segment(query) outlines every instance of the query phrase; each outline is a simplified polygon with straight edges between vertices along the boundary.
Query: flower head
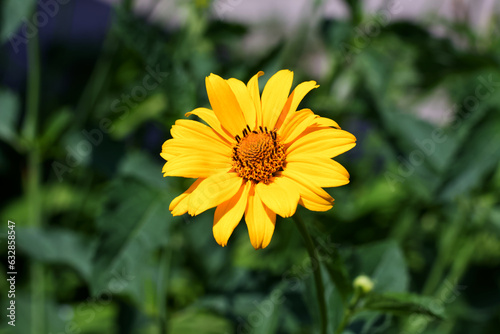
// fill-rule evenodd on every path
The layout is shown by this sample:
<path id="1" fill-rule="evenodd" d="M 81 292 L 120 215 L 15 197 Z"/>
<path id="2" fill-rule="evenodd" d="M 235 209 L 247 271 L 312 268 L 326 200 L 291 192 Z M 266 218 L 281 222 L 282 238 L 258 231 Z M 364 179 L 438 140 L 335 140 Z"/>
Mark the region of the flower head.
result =
<path id="1" fill-rule="evenodd" d="M 363 294 L 367 294 L 373 290 L 374 284 L 372 280 L 368 276 L 364 275 L 359 275 L 361 276 L 357 276 L 353 282 L 353 286 L 355 289 L 359 289 L 359 291 Z"/>
<path id="2" fill-rule="evenodd" d="M 161 156 L 167 161 L 162 170 L 164 176 L 176 176 L 196 179 L 189 189 L 171 202 L 170 209 L 174 216 L 185 214 L 196 215 L 216 206 L 213 228 L 214 237 L 221 246 L 225 246 L 234 229 L 244 215 L 252 245 L 257 249 L 266 247 L 272 238 L 277 214 L 283 217 L 291 217 L 299 204 L 312 211 L 326 211 L 332 207 L 333 199 L 323 188 L 340 186 L 349 183 L 349 173 L 332 158 L 354 147 L 356 139 L 352 134 L 341 129 L 333 120 L 317 116 L 309 109 L 297 110 L 299 103 L 308 92 L 317 87 L 315 81 L 302 82 L 289 95 L 294 74 L 288 70 L 283 70 L 270 77 L 260 97 L 258 82 L 261 72 L 252 77 L 247 85 L 234 78 L 225 80 L 213 73 L 206 78 L 206 87 L 212 109 L 198 108 L 186 114 L 199 116 L 207 125 L 193 120 L 177 120 L 171 131 L 172 138 L 163 144 Z"/>

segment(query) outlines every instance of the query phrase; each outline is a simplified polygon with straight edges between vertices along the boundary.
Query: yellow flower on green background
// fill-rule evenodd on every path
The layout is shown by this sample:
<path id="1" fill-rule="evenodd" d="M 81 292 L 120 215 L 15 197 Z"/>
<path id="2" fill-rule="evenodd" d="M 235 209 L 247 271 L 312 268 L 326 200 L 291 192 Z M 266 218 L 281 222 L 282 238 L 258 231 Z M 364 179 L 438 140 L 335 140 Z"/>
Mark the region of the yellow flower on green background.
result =
<path id="1" fill-rule="evenodd" d="M 332 158 L 354 147 L 356 139 L 352 134 L 341 129 L 333 120 L 317 116 L 309 109 L 297 110 L 299 104 L 307 93 L 318 86 L 312 81 L 300 83 L 290 95 L 294 72 L 282 69 L 269 79 L 261 95 L 259 91 L 258 79 L 264 72 L 259 72 L 246 84 L 234 78 L 225 80 L 213 73 L 206 78 L 206 88 L 212 109 L 198 108 L 186 114 L 199 116 L 207 125 L 193 120 L 177 120 L 171 131 L 172 138 L 163 144 L 161 156 L 167 161 L 162 170 L 164 176 L 174 176 L 197 179 L 189 189 L 171 202 L 170 210 L 175 217 L 187 213 L 194 216 L 216 206 L 213 227 L 214 239 L 222 246 L 226 245 L 233 231 L 244 215 L 252 245 L 255 249 L 264 248 L 270 243 L 275 228 L 276 214 L 286 218 L 293 215 L 298 204 L 312 211 L 325 211 L 331 208 L 334 200 L 323 188 L 340 186 L 349 183 L 349 172 Z"/>

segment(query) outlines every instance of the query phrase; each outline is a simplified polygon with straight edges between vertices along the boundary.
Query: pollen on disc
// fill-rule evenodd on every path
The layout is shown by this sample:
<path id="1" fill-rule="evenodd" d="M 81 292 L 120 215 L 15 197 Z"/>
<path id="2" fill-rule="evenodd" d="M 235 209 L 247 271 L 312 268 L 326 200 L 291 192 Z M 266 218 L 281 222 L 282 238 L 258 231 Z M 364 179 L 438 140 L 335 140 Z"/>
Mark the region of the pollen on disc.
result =
<path id="1" fill-rule="evenodd" d="M 262 182 L 268 184 L 276 172 L 282 170 L 285 162 L 284 146 L 279 141 L 275 131 L 269 131 L 260 127 L 260 131 L 243 131 L 243 138 L 237 138 L 238 143 L 234 146 L 232 156 L 233 166 L 238 175 L 244 179 L 251 180 L 257 183 Z"/>

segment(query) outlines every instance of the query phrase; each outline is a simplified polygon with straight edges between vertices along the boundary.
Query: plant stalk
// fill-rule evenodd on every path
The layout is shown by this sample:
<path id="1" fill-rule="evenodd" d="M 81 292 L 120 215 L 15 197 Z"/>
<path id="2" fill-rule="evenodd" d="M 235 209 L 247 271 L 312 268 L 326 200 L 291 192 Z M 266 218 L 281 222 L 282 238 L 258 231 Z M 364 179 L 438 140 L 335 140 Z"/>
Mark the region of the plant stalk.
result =
<path id="1" fill-rule="evenodd" d="M 319 306 L 320 318 L 321 324 L 321 328 L 320 332 L 323 334 L 327 334 L 327 328 L 328 324 L 327 317 L 327 311 L 324 288 L 323 280 L 321 274 L 321 266 L 316 249 L 316 248 L 310 235 L 308 232 L 304 222 L 297 212 L 293 217 L 299 231 L 304 239 L 309 256 L 312 263 L 317 263 L 317 268 L 313 272 L 316 289 L 316 293 Z"/>
<path id="2" fill-rule="evenodd" d="M 28 151 L 27 162 L 28 166 L 26 191 L 29 203 L 29 226 L 36 228 L 42 226 L 41 193 L 41 153 L 37 141 L 37 130 L 39 106 L 40 94 L 40 74 L 41 70 L 40 61 L 40 51 L 38 35 L 29 39 L 27 48 L 28 52 L 27 96 L 26 105 L 27 106 L 26 117 L 23 126 L 23 135 L 27 143 Z M 46 332 L 45 327 L 44 286 L 44 269 L 41 263 L 35 262 L 31 262 L 30 266 L 31 312 L 31 332 L 34 334 Z"/>
<path id="3" fill-rule="evenodd" d="M 345 311 L 341 322 L 335 332 L 335 334 L 341 334 L 347 326 L 351 322 L 352 316 L 356 313 L 356 309 L 359 303 L 362 296 L 362 292 L 360 288 L 356 289 L 354 294 L 350 302 L 348 307 Z"/>
<path id="4" fill-rule="evenodd" d="M 159 326 L 158 327 L 160 334 L 164 334 L 168 333 L 168 328 L 167 323 L 165 285 L 165 278 L 168 277 L 170 267 L 171 259 L 171 250 L 167 246 L 163 246 L 160 257 L 160 265 L 158 269 L 157 293 L 158 321 Z"/>

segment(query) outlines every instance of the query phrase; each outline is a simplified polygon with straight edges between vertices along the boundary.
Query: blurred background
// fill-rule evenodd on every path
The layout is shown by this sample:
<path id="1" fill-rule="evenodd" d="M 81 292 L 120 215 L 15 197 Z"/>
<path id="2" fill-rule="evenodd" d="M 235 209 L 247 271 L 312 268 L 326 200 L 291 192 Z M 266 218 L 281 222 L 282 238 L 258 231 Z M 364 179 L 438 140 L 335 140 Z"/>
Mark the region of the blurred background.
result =
<path id="1" fill-rule="evenodd" d="M 333 210 L 319 214 L 299 209 L 322 255 L 321 270 L 324 281 L 330 334 L 339 327 L 353 294 L 352 280 L 363 273 L 374 281 L 373 298 L 365 300 L 340 333 L 470 334 L 497 333 L 500 325 L 500 2 L 493 0 L 396 1 L 318 0 L 314 1 L 182 0 L 3 0 L 0 5 L 0 235 L 1 259 L 0 284 L 2 317 L 0 333 L 42 334 L 85 333 L 317 333 L 319 319 L 312 270 L 302 238 L 292 220 L 278 218 L 274 239 L 267 248 L 256 252 L 250 244 L 245 224 L 239 226 L 224 249 L 212 237 L 213 209 L 197 217 L 172 217 L 167 208 L 171 200 L 186 189 L 191 180 L 162 177 L 161 146 L 174 122 L 196 107 L 209 106 L 203 79 L 211 73 L 246 81 L 259 70 L 266 71 L 260 85 L 279 69 L 287 68 L 295 72 L 294 84 L 315 79 L 321 86 L 309 94 L 301 105 L 322 116 L 332 118 L 358 138 L 358 146 L 338 159 L 351 173 L 351 184 L 327 190 L 336 200 Z M 8 254 L 9 220 L 15 222 L 16 327 L 8 325 Z"/>

